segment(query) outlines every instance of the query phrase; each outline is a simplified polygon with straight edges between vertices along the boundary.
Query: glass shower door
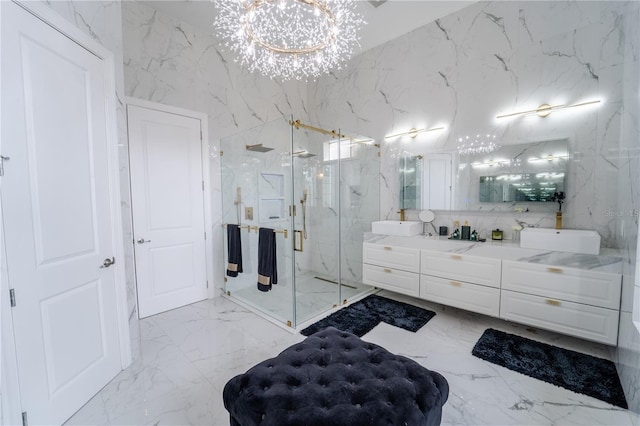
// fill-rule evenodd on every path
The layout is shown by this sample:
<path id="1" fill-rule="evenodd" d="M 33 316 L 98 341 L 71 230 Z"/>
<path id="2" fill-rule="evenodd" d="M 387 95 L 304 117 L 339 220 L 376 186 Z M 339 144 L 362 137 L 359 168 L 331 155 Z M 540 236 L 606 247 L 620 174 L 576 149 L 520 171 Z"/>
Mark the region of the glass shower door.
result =
<path id="1" fill-rule="evenodd" d="M 340 130 L 342 144 L 340 166 L 340 231 L 339 240 L 341 273 L 341 299 L 343 303 L 371 289 L 371 287 L 362 283 L 362 249 L 364 232 L 371 232 L 371 223 L 379 219 L 379 176 L 380 168 L 379 145 L 372 139 L 347 130 Z"/>
<path id="2" fill-rule="evenodd" d="M 295 286 L 296 288 L 295 307 L 298 324 L 303 323 L 326 311 L 339 303 L 339 251 L 338 244 L 340 199 L 339 194 L 339 159 L 327 156 L 327 148 L 331 143 L 331 137 L 317 131 L 317 126 L 293 128 L 293 197 L 295 206 L 294 229 Z"/>
<path id="3" fill-rule="evenodd" d="M 292 219 L 288 210 L 292 203 L 292 153 L 291 127 L 286 119 L 282 118 L 221 140 L 221 154 L 223 226 L 239 225 L 243 271 L 236 274 L 227 272 L 225 278 L 225 290 L 227 294 L 285 324 L 295 327 L 294 283 L 292 245 Z M 276 266 L 274 271 L 266 271 L 260 267 L 260 259 L 268 255 L 267 250 L 259 250 L 259 232 L 260 228 L 271 229 L 275 238 L 275 262 L 262 262 Z M 225 233 L 225 264 L 228 264 L 228 228 Z"/>

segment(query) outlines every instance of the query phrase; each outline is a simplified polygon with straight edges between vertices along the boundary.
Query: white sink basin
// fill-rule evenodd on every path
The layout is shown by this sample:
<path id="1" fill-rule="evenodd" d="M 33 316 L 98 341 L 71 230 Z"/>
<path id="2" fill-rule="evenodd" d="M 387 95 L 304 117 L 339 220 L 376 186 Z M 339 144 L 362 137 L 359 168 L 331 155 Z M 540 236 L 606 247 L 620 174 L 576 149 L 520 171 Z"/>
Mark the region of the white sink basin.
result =
<path id="1" fill-rule="evenodd" d="M 526 228 L 521 231 L 520 238 L 520 247 L 546 250 L 599 255 L 601 237 L 596 231 L 590 230 L 558 229 L 540 228 Z"/>
<path id="2" fill-rule="evenodd" d="M 379 234 L 399 236 L 412 236 L 422 234 L 423 223 L 419 221 L 407 221 L 385 220 L 381 221 L 372 222 L 372 232 L 375 234 Z"/>

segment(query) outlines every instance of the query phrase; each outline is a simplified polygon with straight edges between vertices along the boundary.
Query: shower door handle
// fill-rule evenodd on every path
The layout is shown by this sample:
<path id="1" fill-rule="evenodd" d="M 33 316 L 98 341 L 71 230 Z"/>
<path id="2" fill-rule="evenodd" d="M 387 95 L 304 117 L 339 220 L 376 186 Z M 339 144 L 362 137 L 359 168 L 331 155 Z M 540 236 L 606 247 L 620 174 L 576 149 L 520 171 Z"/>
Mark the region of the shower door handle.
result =
<path id="1" fill-rule="evenodd" d="M 303 232 L 300 230 L 295 230 L 293 231 L 294 235 L 294 251 L 303 252 Z"/>

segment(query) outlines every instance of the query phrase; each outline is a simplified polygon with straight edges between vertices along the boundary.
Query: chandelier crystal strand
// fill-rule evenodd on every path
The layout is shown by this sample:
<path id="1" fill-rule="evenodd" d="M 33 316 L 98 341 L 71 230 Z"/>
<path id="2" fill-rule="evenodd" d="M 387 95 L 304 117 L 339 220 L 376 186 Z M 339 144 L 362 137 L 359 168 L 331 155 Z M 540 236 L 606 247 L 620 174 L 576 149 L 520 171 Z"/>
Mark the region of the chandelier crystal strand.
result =
<path id="1" fill-rule="evenodd" d="M 277 77 L 283 80 L 296 79 L 313 80 L 332 71 L 341 69 L 343 64 L 353 55 L 355 48 L 359 46 L 357 32 L 364 22 L 361 16 L 355 12 L 355 1 L 351 0 L 212 0 L 218 12 L 213 24 L 216 31 L 223 41 L 223 46 L 237 55 L 235 60 L 250 70 L 272 78 Z"/>
<path id="2" fill-rule="evenodd" d="M 488 134 L 484 135 L 479 134 L 474 137 L 467 136 L 464 138 L 458 138 L 458 143 L 457 150 L 460 155 L 469 155 L 489 153 L 501 147 L 495 143 L 496 136 Z"/>

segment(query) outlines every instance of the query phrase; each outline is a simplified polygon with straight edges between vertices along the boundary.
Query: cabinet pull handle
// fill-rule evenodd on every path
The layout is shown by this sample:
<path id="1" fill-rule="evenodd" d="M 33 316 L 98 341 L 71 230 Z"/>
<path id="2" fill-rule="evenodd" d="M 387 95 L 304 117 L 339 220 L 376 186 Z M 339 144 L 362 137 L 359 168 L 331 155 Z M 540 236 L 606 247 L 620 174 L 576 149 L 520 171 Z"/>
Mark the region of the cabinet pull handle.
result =
<path id="1" fill-rule="evenodd" d="M 450 283 L 452 286 L 459 287 L 461 286 L 461 283 L 456 281 L 451 281 Z"/>
<path id="2" fill-rule="evenodd" d="M 382 270 L 386 273 L 390 273 L 392 272 L 391 269 L 385 268 Z"/>
<path id="3" fill-rule="evenodd" d="M 548 272 L 555 273 L 562 273 L 563 271 L 563 269 L 561 268 L 552 267 L 548 267 L 547 270 Z"/>
<path id="4" fill-rule="evenodd" d="M 392 249 L 392 247 L 388 246 L 384 246 L 384 250 L 386 250 L 391 251 Z"/>
<path id="5" fill-rule="evenodd" d="M 458 255 L 451 255 L 451 259 L 457 260 L 461 260 L 462 258 L 462 256 Z"/>
<path id="6" fill-rule="evenodd" d="M 547 304 L 555 306 L 560 306 L 561 304 L 561 302 L 557 300 L 551 299 L 547 299 L 545 300 Z"/>

